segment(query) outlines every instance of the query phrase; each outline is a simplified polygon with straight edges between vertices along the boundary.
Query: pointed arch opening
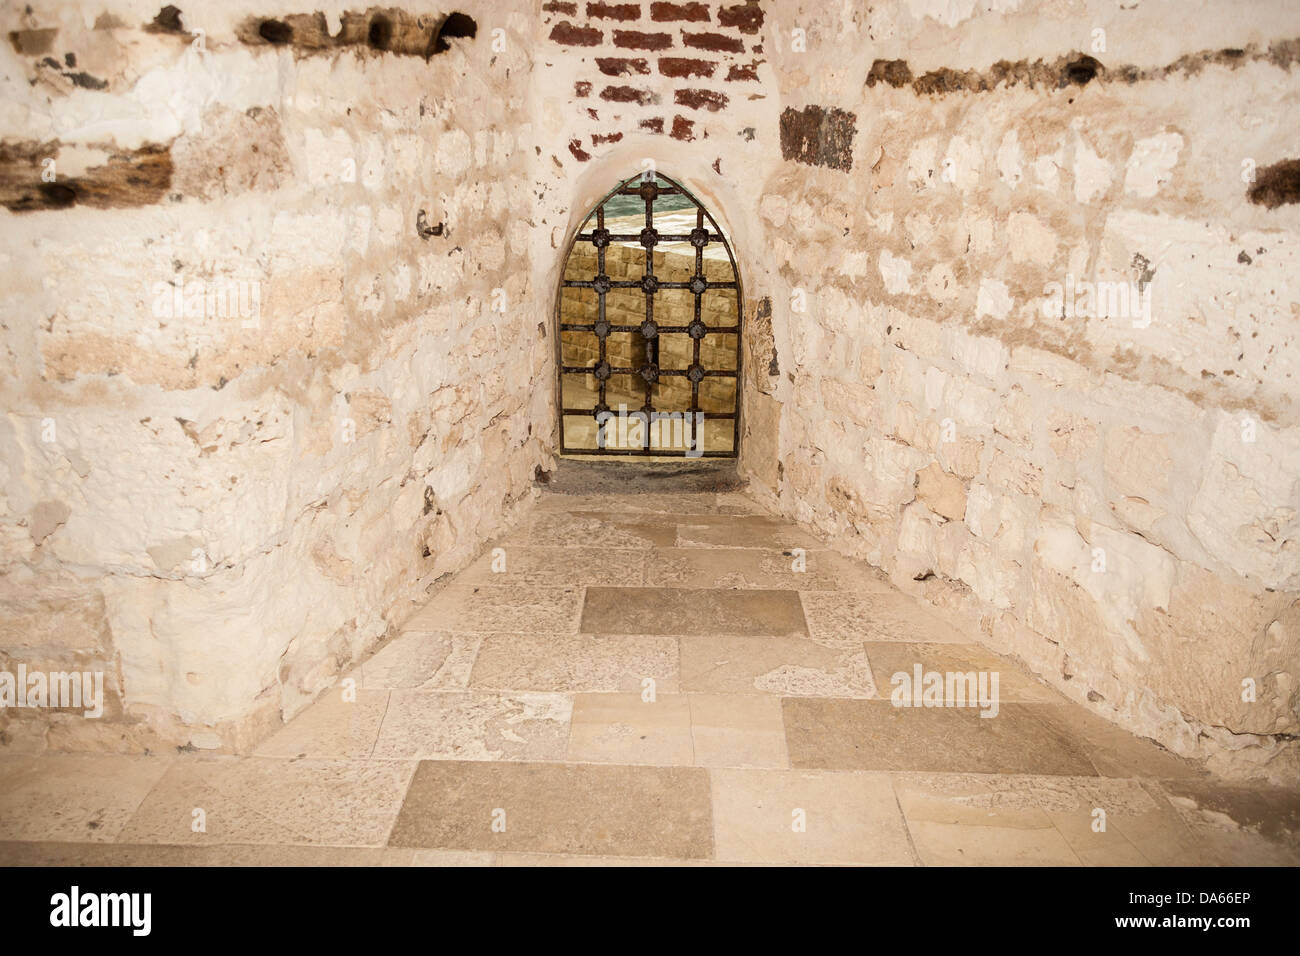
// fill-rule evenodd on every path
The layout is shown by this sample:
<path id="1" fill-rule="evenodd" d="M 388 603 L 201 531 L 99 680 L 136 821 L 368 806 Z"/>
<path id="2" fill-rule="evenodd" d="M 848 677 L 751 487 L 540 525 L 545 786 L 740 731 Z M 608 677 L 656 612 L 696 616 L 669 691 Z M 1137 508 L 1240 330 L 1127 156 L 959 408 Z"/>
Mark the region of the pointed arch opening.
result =
<path id="1" fill-rule="evenodd" d="M 739 271 L 728 238 L 704 205 L 677 181 L 651 169 L 620 182 L 589 212 L 568 248 L 557 305 L 558 407 L 562 455 L 734 458 L 738 456 L 740 428 L 740 351 L 743 297 Z"/>

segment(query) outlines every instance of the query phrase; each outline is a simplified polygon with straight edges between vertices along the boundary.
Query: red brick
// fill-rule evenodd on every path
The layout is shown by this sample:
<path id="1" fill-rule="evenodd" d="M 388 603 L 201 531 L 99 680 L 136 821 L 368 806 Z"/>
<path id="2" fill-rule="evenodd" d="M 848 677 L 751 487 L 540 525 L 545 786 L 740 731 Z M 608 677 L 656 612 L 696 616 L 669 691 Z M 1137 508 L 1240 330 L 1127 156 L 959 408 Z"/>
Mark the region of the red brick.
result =
<path id="1" fill-rule="evenodd" d="M 633 103 L 644 106 L 656 101 L 654 94 L 649 91 L 641 90 L 626 86 L 612 86 L 604 88 L 600 95 L 601 99 L 612 102 Z"/>
<path id="2" fill-rule="evenodd" d="M 659 58 L 658 68 L 661 75 L 676 78 L 703 77 L 712 77 L 717 67 L 717 62 L 698 59 L 671 57 Z"/>
<path id="3" fill-rule="evenodd" d="M 719 12 L 719 22 L 722 26 L 738 28 L 741 33 L 748 34 L 754 34 L 758 33 L 764 21 L 764 15 L 758 4 L 753 2 L 721 8 Z"/>
<path id="4" fill-rule="evenodd" d="M 576 81 L 574 89 L 575 97 L 582 98 L 589 96 L 592 90 L 592 83 L 588 81 Z"/>
<path id="5" fill-rule="evenodd" d="M 639 3 L 607 3 L 598 1 L 596 2 L 588 2 L 586 8 L 587 16 L 591 18 L 610 19 L 626 21 L 639 19 L 641 11 Z"/>
<path id="6" fill-rule="evenodd" d="M 694 139 L 694 122 L 681 116 L 675 116 L 670 135 L 672 138 L 684 141 L 689 141 Z"/>
<path id="7" fill-rule="evenodd" d="M 562 45 L 575 46 L 597 46 L 603 41 L 603 33 L 595 28 L 574 26 L 566 20 L 554 26 L 550 34 L 550 39 Z"/>
<path id="8" fill-rule="evenodd" d="M 709 90 L 693 89 L 683 89 L 675 91 L 675 103 L 694 109 L 706 109 L 715 113 L 725 107 L 729 100 L 725 94 Z"/>
<path id="9" fill-rule="evenodd" d="M 676 21 L 697 22 L 709 22 L 709 9 L 704 3 L 696 2 L 679 3 L 667 2 L 653 2 L 651 6 L 651 20 L 658 22 L 672 22 Z"/>
<path id="10" fill-rule="evenodd" d="M 720 167 L 721 161 L 720 157 L 717 157 L 712 165 L 715 172 L 721 175 L 721 169 Z"/>
<path id="11" fill-rule="evenodd" d="M 599 71 L 605 75 L 615 77 L 636 74 L 646 75 L 650 72 L 647 61 L 639 58 L 619 58 L 597 57 L 596 61 Z"/>
<path id="12" fill-rule="evenodd" d="M 610 143 L 615 143 L 621 141 L 624 135 L 621 131 L 605 134 L 593 134 L 591 138 L 594 147 Z"/>
<path id="13" fill-rule="evenodd" d="M 649 119 L 641 120 L 638 125 L 641 128 L 656 134 L 662 134 L 664 126 L 664 119 L 659 117 Z"/>
<path id="14" fill-rule="evenodd" d="M 581 162 L 585 162 L 591 159 L 590 154 L 584 151 L 581 146 L 581 141 L 577 139 L 573 139 L 568 143 L 568 148 L 572 155 Z"/>
<path id="15" fill-rule="evenodd" d="M 732 64 L 729 69 L 726 79 L 728 81 L 755 81 L 758 79 L 757 70 L 757 63 L 752 63 L 747 65 L 737 64 Z"/>
<path id="16" fill-rule="evenodd" d="M 716 33 L 683 33 L 683 41 L 686 46 L 715 52 L 725 52 L 740 53 L 744 52 L 744 45 L 741 40 Z"/>
<path id="17" fill-rule="evenodd" d="M 577 4 L 572 2 L 562 2 L 562 0 L 552 0 L 543 4 L 542 9 L 545 12 L 552 12 L 561 13 L 573 16 L 577 16 Z"/>
<path id="18" fill-rule="evenodd" d="M 670 48 L 673 44 L 671 35 L 666 33 L 648 33 L 637 31 L 614 30 L 614 45 L 625 48 L 647 50 L 660 50 Z"/>

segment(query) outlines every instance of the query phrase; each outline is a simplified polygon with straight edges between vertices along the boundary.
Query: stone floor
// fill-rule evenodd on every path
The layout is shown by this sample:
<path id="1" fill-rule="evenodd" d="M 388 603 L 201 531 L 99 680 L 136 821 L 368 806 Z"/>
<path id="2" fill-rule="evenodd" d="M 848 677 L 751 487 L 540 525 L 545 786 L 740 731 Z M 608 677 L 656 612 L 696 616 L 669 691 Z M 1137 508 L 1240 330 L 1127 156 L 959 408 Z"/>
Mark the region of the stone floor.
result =
<path id="1" fill-rule="evenodd" d="M 674 863 L 940 865 L 1016 864 L 1115 865 L 1300 863 L 1300 803 L 1295 792 L 1226 786 L 1188 763 L 1089 714 L 889 586 L 873 569 L 834 554 L 799 528 L 763 514 L 746 496 L 728 494 L 547 496 L 522 526 L 437 594 L 398 635 L 249 757 L 73 755 L 0 758 L 0 862 L 11 864 L 573 864 Z M 889 677 L 919 664 L 926 670 L 999 673 L 999 710 L 990 720 L 971 707 L 894 707 Z"/>

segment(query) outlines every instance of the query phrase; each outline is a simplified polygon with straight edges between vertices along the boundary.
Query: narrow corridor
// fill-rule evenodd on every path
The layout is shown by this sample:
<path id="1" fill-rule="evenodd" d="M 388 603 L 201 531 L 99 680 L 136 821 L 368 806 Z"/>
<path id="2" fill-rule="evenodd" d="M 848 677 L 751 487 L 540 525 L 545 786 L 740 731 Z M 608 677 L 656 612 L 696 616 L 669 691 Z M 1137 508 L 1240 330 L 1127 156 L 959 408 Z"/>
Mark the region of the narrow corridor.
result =
<path id="1" fill-rule="evenodd" d="M 824 549 L 805 530 L 767 515 L 743 494 L 549 495 L 518 529 L 436 593 L 399 634 L 248 757 L 74 755 L 0 758 L 0 858 L 9 863 L 163 863 L 472 864 L 666 862 L 837 864 L 1293 864 L 1298 861 L 1295 794 L 1216 783 L 1198 767 L 1093 716 L 890 586 L 874 569 Z M 949 685 L 928 703 L 953 705 L 951 675 L 974 675 L 967 706 L 895 706 L 893 676 L 915 674 L 946 676 Z"/>

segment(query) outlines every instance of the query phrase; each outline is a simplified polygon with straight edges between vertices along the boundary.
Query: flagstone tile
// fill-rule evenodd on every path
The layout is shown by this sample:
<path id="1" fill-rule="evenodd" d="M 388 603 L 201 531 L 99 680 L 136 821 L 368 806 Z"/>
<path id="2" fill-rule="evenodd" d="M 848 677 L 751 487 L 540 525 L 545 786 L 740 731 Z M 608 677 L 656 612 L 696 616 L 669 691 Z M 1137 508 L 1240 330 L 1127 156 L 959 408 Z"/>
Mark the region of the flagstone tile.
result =
<path id="1" fill-rule="evenodd" d="M 953 627 L 909 596 L 897 591 L 877 593 L 834 591 L 810 591 L 800 593 L 811 638 L 826 643 L 845 643 L 895 641 L 918 643 L 969 643 L 968 639 Z"/>
<path id="2" fill-rule="evenodd" d="M 374 750 L 375 758 L 402 759 L 499 760 L 543 760 L 563 758 L 573 700 L 566 695 L 545 693 L 514 693 L 392 690 Z"/>
<path id="3" fill-rule="evenodd" d="M 748 637 L 722 636 L 687 636 L 681 638 L 681 686 L 684 691 L 723 694 L 760 694 L 798 696 L 868 698 L 877 696 L 867 655 L 860 645 L 826 646 L 806 639 L 775 637 L 757 641 Z"/>
<path id="4" fill-rule="evenodd" d="M 785 549 L 797 547 L 807 549 L 817 549 L 822 545 L 815 537 L 785 519 L 759 514 L 700 516 L 683 519 L 676 527 L 676 547 L 681 548 L 744 548 Z"/>
<path id="5" fill-rule="evenodd" d="M 813 590 L 838 588 L 842 583 L 832 569 L 833 563 L 830 552 L 789 549 L 733 548 L 674 548 L 652 550 L 647 557 L 645 584 L 656 587 Z"/>
<path id="6" fill-rule="evenodd" d="M 484 636 L 482 632 L 454 632 L 430 630 L 414 630 L 408 628 L 380 648 L 371 656 L 349 672 L 348 676 L 355 679 L 359 688 L 372 689 L 462 689 L 467 686 L 474 661 Z"/>
<path id="7" fill-rule="evenodd" d="M 719 769 L 711 770 L 716 859 L 724 861 L 794 864 L 855 864 L 905 866 L 915 864 L 904 821 L 887 775 L 779 770 L 741 770 Z"/>
<path id="8" fill-rule="evenodd" d="M 1036 681 L 1010 661 L 978 645 L 970 644 L 894 642 L 866 642 L 865 649 L 881 697 L 889 698 L 895 688 L 909 688 L 915 685 L 916 666 L 920 665 L 923 675 L 932 672 L 944 675 L 952 673 L 998 675 L 998 696 L 1001 701 L 1065 703 L 1065 698 L 1053 689 Z M 951 685 L 946 680 L 943 685 L 945 697 L 951 687 L 964 688 L 966 683 Z M 891 679 L 897 674 L 906 674 L 908 679 L 895 685 Z M 986 685 L 991 690 L 991 682 Z"/>
<path id="9" fill-rule="evenodd" d="M 381 723 L 388 705 L 389 691 L 355 690 L 351 691 L 336 687 L 329 690 L 256 748 L 254 755 L 273 757 L 369 757 L 373 752 Z"/>
<path id="10" fill-rule="evenodd" d="M 670 634 L 674 635 L 723 634 L 762 636 L 806 635 L 807 631 L 797 592 L 786 590 L 745 590 L 642 587 L 638 588 L 588 588 L 580 626 L 583 633 L 604 634 Z"/>
<path id="11" fill-rule="evenodd" d="M 451 761 L 420 762 L 390 840 L 391 846 L 525 853 L 546 853 L 692 859 L 712 857 L 712 823 L 708 772 L 701 768 L 544 763 L 467 763 Z"/>
<path id="12" fill-rule="evenodd" d="M 646 701 L 641 694 L 580 694 L 575 697 L 566 759 L 577 761 L 590 761 L 642 765 L 692 765 L 694 760 L 690 705 L 683 695 L 657 695 L 653 701 Z"/>
<path id="13" fill-rule="evenodd" d="M 531 585 L 540 586 L 638 586 L 644 582 L 644 571 L 650 549 L 618 549 L 593 547 L 581 540 L 557 539 L 554 547 L 526 546 L 499 547 L 491 549 L 474 562 L 459 578 L 459 582 L 503 586 Z"/>
<path id="14" fill-rule="evenodd" d="M 772 697 L 696 694 L 689 694 L 689 700 L 694 763 L 701 766 L 741 768 L 776 768 L 785 769 L 789 767 L 780 699 Z"/>
<path id="15" fill-rule="evenodd" d="M 557 587 L 472 584 L 456 580 L 405 623 L 406 631 L 532 631 L 575 632 L 583 602 L 583 587 Z"/>
<path id="16" fill-rule="evenodd" d="M 416 764 L 410 761 L 323 759 L 288 760 L 271 758 L 198 757 L 175 760 L 120 832 L 118 842 L 177 844 L 298 844 L 344 846 L 380 846 L 385 842 Z"/>
<path id="17" fill-rule="evenodd" d="M 483 689 L 571 692 L 641 692 L 646 681 L 651 681 L 657 693 L 675 693 L 678 689 L 678 648 L 676 638 L 662 635 L 516 634 L 486 634 L 478 654 L 470 680 L 471 688 Z"/>
<path id="18" fill-rule="evenodd" d="M 978 708 L 936 707 L 896 707 L 890 700 L 855 700 L 784 697 L 783 712 L 791 764 L 798 769 L 889 770 L 1094 775 L 1096 770 L 1075 739 L 1043 720 L 1040 711 L 1053 705 L 1002 703 L 994 718 L 982 718 Z"/>
<path id="19" fill-rule="evenodd" d="M 51 754 L 35 757 L 0 757 L 0 841 L 113 842 L 145 797 L 167 771 L 174 758 L 159 756 L 138 756 L 118 754 Z"/>

